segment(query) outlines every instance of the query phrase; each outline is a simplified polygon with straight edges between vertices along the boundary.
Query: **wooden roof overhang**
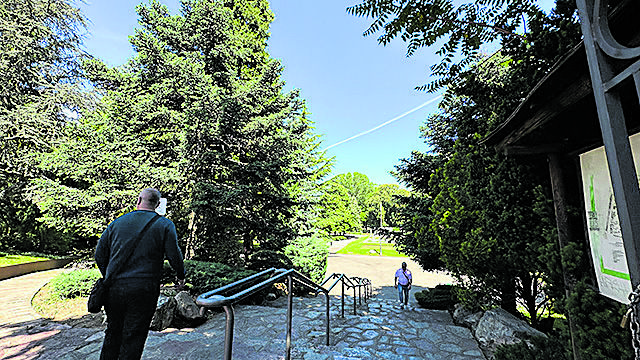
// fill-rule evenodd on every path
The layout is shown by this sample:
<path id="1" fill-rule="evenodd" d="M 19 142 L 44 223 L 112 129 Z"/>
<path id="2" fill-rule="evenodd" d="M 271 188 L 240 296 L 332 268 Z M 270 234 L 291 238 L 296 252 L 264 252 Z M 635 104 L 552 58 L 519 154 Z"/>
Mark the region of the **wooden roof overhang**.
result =
<path id="1" fill-rule="evenodd" d="M 594 98 L 584 44 L 582 42 L 568 52 L 530 92 L 510 116 L 484 139 L 483 143 L 508 154 L 521 155 L 540 155 L 552 153 L 577 154 L 603 145 L 602 137 Z M 620 83 L 623 108 L 629 135 L 640 131 L 640 106 L 633 81 Z M 640 44 L 640 29 L 637 29 L 637 21 L 625 21 L 625 13 L 618 11 L 622 18 L 613 23 L 617 24 L 615 31 L 631 45 Z M 630 66 L 629 62 L 621 61 L 619 65 L 621 69 Z"/>

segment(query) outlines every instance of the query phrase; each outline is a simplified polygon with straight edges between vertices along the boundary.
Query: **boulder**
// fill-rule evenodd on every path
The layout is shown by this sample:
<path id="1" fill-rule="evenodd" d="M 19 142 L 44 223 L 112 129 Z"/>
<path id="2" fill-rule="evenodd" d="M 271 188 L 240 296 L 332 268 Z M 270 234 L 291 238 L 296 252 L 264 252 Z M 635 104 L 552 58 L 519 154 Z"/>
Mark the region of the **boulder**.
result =
<path id="1" fill-rule="evenodd" d="M 473 313 L 465 308 L 463 305 L 458 303 L 456 304 L 452 315 L 454 322 L 458 325 L 470 328 L 474 333 L 478 323 L 483 316 L 483 312 L 481 311 Z"/>
<path id="2" fill-rule="evenodd" d="M 173 321 L 174 317 L 174 313 L 176 308 L 176 301 L 173 297 L 169 297 L 161 295 L 158 299 L 157 303 L 156 312 L 155 312 L 151 322 L 150 329 L 156 331 L 161 331 L 169 327 Z"/>
<path id="3" fill-rule="evenodd" d="M 483 349 L 490 353 L 494 352 L 498 345 L 519 343 L 525 339 L 536 336 L 546 337 L 545 334 L 533 328 L 524 321 L 520 319 L 500 308 L 495 308 L 485 312 L 478 322 L 475 331 L 475 336 Z"/>
<path id="4" fill-rule="evenodd" d="M 185 291 L 181 291 L 174 298 L 176 303 L 172 325 L 174 327 L 178 328 L 195 327 L 200 325 L 206 321 L 206 316 L 201 316 L 199 306 L 194 301 L 190 294 Z"/>

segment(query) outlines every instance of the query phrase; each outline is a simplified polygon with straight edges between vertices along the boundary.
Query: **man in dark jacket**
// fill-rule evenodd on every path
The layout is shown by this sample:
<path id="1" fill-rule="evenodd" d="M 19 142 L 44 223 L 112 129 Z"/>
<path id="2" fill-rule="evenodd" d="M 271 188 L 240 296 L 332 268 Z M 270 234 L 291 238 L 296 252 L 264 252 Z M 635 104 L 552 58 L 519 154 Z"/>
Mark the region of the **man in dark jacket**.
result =
<path id="1" fill-rule="evenodd" d="M 112 277 L 113 267 L 120 267 L 111 284 L 105 310 L 107 317 L 107 327 L 100 359 L 141 359 L 151 320 L 155 311 L 159 294 L 161 273 L 165 256 L 177 274 L 179 288 L 184 285 L 185 274 L 181 250 L 178 246 L 176 230 L 173 221 L 163 217 L 156 220 L 147 230 L 124 264 L 115 266 L 127 258 L 126 244 L 135 240 L 147 223 L 156 215 L 155 210 L 160 202 L 160 192 L 155 189 L 149 188 L 143 190 L 138 197 L 136 210 L 120 217 L 111 222 L 103 233 L 96 248 L 95 259 L 103 277 Z"/>

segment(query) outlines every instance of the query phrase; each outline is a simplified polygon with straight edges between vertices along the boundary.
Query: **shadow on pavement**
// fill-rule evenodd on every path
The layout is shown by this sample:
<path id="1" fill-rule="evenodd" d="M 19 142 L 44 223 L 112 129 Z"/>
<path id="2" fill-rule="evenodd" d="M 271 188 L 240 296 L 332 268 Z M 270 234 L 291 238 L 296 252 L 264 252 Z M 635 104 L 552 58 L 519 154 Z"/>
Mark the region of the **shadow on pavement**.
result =
<path id="1" fill-rule="evenodd" d="M 383 299 L 399 301 L 399 296 L 397 288 L 393 286 L 388 286 L 376 287 L 374 286 L 373 292 L 373 296 Z M 409 301 L 410 305 L 417 307 L 418 305 L 416 300 L 414 296 L 415 293 L 427 289 L 426 287 L 418 286 L 413 286 L 409 292 Z"/>

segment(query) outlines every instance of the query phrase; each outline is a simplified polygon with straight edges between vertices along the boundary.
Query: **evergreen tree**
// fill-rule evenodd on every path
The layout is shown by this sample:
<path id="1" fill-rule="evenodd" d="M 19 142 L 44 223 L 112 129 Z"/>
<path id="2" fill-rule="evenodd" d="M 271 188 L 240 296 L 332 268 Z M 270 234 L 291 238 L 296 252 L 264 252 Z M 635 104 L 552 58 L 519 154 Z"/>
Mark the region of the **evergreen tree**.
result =
<path id="1" fill-rule="evenodd" d="M 67 145 L 61 146 L 42 163 L 54 176 L 38 185 L 38 191 L 46 197 L 53 193 L 66 194 L 66 201 L 56 200 L 48 208 L 52 221 L 68 222 L 70 214 L 79 220 L 73 229 L 87 236 L 95 236 L 109 220 L 130 209 L 130 200 L 141 187 L 156 186 L 169 200 L 169 214 L 186 238 L 187 255 L 200 259 L 239 264 L 257 248 L 281 250 L 301 232 L 307 231 L 313 198 L 307 195 L 326 170 L 324 159 L 318 149 L 319 143 L 297 92 L 284 93 L 280 64 L 265 51 L 269 24 L 274 19 L 266 1 L 246 1 L 188 0 L 182 2 L 180 15 L 171 15 L 165 6 L 155 1 L 139 6 L 140 26 L 131 40 L 137 55 L 122 67 L 109 68 L 97 59 L 85 62 L 85 67 L 101 96 L 102 106 L 67 129 L 78 136 Z"/>
<path id="2" fill-rule="evenodd" d="M 81 13 L 66 0 L 30 0 L 20 1 L 8 0 L 0 3 L 0 74 L 0 163 L 0 249 L 55 251 L 63 251 L 67 249 L 69 239 L 50 229 L 40 221 L 41 213 L 37 206 L 38 198 L 30 190 L 29 181 L 44 176 L 32 159 L 39 154 L 50 151 L 53 146 L 64 141 L 63 127 L 74 120 L 73 113 L 91 104 L 91 99 L 83 95 L 78 84 L 81 77 L 80 60 L 83 56 L 80 46 L 85 20 Z"/>

